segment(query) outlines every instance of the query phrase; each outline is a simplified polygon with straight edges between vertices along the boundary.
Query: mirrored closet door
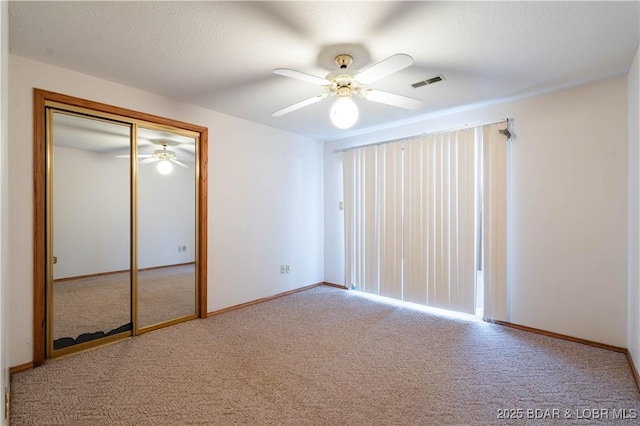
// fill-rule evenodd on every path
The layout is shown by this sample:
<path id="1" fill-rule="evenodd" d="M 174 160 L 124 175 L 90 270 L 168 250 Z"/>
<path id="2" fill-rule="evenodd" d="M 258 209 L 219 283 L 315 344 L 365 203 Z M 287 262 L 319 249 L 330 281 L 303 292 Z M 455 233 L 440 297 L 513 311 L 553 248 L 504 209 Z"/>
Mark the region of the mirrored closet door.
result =
<path id="1" fill-rule="evenodd" d="M 195 176 L 196 138 L 139 126 L 137 130 L 138 156 L 138 216 L 137 303 L 138 327 L 142 328 L 196 315 L 196 221 L 196 181 Z"/>
<path id="2" fill-rule="evenodd" d="M 34 286 L 34 357 L 36 365 L 49 358 L 100 345 L 206 315 L 206 243 L 202 236 L 206 231 L 206 173 L 206 128 L 133 112 L 85 101 L 36 89 L 36 108 L 42 112 L 43 123 L 35 123 L 34 130 L 36 172 L 39 162 L 45 173 L 35 175 L 36 187 L 36 218 Z"/>
<path id="3" fill-rule="evenodd" d="M 49 293 L 50 327 L 52 352 L 78 345 L 82 347 L 95 340 L 124 333 L 130 335 L 132 330 L 131 307 L 131 274 L 130 167 L 128 161 L 117 158 L 111 153 L 121 150 L 130 151 L 131 125 L 49 109 L 48 116 L 50 133 L 49 198 L 51 228 L 50 233 L 51 272 Z"/>

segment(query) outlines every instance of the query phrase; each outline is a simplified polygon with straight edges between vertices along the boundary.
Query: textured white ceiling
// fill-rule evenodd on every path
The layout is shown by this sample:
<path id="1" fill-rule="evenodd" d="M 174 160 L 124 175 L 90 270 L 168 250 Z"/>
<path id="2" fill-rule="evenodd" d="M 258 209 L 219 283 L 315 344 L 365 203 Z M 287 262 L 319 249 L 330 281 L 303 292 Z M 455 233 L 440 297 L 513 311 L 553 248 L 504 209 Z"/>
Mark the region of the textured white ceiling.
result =
<path id="1" fill-rule="evenodd" d="M 242 118 L 322 140 L 331 139 L 465 105 L 548 90 L 627 73 L 640 39 L 640 10 L 638 1 L 616 2 L 216 2 L 201 1 L 193 2 L 13 2 L 9 4 L 10 52 Z M 355 127 L 346 131 L 333 127 L 329 119 L 330 99 L 280 117 L 271 117 L 271 112 L 323 92 L 321 87 L 271 73 L 274 68 L 285 67 L 321 76 L 336 68 L 332 59 L 341 52 L 354 55 L 353 68 L 361 69 L 399 52 L 414 56 L 415 65 L 371 85 L 375 88 L 421 99 L 425 105 L 416 112 L 359 100 L 360 118 Z M 416 89 L 409 85 L 442 72 L 446 81 Z"/>

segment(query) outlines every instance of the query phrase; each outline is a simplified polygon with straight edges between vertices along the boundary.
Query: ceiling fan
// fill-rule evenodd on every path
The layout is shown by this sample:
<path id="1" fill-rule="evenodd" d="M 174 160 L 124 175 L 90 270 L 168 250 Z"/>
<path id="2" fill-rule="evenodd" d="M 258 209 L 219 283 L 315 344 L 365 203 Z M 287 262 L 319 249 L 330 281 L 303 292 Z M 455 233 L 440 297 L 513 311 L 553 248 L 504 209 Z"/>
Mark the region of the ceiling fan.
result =
<path id="1" fill-rule="evenodd" d="M 414 59 L 406 54 L 396 54 L 360 72 L 349 69 L 353 59 L 350 55 L 342 54 L 335 57 L 335 61 L 339 69 L 331 72 L 324 78 L 302 72 L 284 68 L 273 69 L 275 74 L 298 79 L 324 87 L 327 92 L 310 98 L 286 107 L 272 113 L 272 117 L 278 117 L 323 100 L 337 94 L 337 99 L 330 112 L 330 117 L 334 125 L 339 128 L 344 129 L 351 127 L 358 119 L 358 109 L 351 97 L 354 93 L 366 100 L 408 109 L 419 109 L 424 103 L 420 100 L 371 88 L 369 85 L 385 77 L 413 65 Z"/>
<path id="2" fill-rule="evenodd" d="M 139 163 L 142 165 L 158 162 L 157 166 L 157 171 L 162 174 L 168 174 L 172 172 L 173 168 L 172 163 L 174 163 L 185 168 L 189 167 L 177 159 L 175 153 L 167 149 L 167 146 L 173 146 L 178 145 L 178 142 L 161 139 L 156 140 L 150 140 L 153 144 L 162 146 L 162 149 L 154 150 L 153 154 L 145 155 L 147 154 L 139 155 L 137 156 L 144 159 Z M 129 158 L 129 155 L 118 155 L 117 158 Z"/>

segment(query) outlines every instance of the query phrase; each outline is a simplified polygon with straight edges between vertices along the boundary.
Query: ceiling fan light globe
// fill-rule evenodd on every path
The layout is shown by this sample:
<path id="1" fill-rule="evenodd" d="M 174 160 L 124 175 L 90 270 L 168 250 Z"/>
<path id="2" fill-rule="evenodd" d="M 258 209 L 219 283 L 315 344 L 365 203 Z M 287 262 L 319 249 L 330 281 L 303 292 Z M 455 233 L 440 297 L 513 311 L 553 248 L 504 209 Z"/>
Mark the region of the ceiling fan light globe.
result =
<path id="1" fill-rule="evenodd" d="M 167 175 L 170 174 L 173 170 L 173 166 L 170 161 L 166 160 L 162 160 L 157 163 L 157 164 L 156 168 L 159 174 Z"/>
<path id="2" fill-rule="evenodd" d="M 359 113 L 357 106 L 350 97 L 339 97 L 331 108 L 330 113 L 330 117 L 333 124 L 340 129 L 347 129 L 353 126 L 358 119 Z"/>

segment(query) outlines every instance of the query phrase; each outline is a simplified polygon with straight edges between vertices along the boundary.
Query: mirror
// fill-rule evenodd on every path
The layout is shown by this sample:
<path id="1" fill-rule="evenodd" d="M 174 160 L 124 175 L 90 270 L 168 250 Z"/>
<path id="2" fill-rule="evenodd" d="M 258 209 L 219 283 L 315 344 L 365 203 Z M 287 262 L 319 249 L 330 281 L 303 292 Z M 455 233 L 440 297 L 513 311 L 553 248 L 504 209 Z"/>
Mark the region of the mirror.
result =
<path id="1" fill-rule="evenodd" d="M 143 328 L 185 317 L 195 317 L 196 313 L 196 176 L 196 138 L 162 130 L 138 127 L 137 139 L 138 173 L 137 183 L 138 219 L 138 273 L 137 280 L 138 296 L 137 303 L 138 327 Z"/>
<path id="2" fill-rule="evenodd" d="M 33 353 L 34 365 L 41 365 L 46 359 L 93 347 L 207 315 L 207 128 L 183 122 L 34 88 L 34 304 Z M 167 162 L 173 170 L 167 174 Z"/>
<path id="3" fill-rule="evenodd" d="M 128 162 L 114 157 L 113 152 L 119 149 L 128 149 L 131 138 L 131 126 L 52 110 L 50 116 L 51 124 L 52 160 L 50 189 L 53 196 L 50 200 L 52 227 L 52 281 L 50 294 L 52 349 L 57 350 L 122 333 L 131 334 L 132 326 L 131 312 L 130 207 L 130 168 Z"/>

